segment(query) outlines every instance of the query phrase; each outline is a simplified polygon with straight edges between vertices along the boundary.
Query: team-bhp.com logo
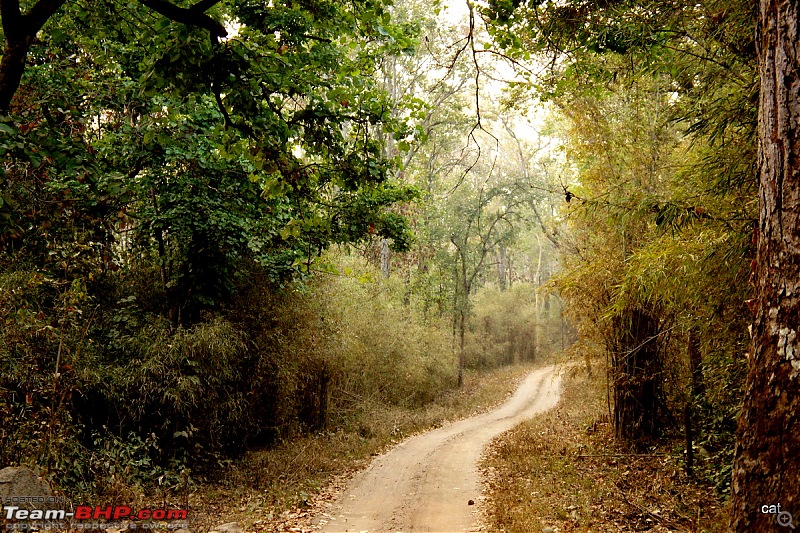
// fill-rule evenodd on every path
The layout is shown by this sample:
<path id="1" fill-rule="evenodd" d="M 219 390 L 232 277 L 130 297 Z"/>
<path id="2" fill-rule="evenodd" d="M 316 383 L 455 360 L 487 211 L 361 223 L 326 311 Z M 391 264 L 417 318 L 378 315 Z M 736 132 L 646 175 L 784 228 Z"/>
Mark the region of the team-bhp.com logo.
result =
<path id="1" fill-rule="evenodd" d="M 113 520 L 124 520 L 128 519 L 145 520 L 186 520 L 188 513 L 186 509 L 142 509 L 135 512 L 128 506 L 91 506 L 85 505 L 77 506 L 74 512 L 53 509 L 45 510 L 36 509 L 32 510 L 20 508 L 19 506 L 8 505 L 3 507 L 6 520 L 63 520 L 67 519 L 80 520 L 96 520 L 100 519 Z"/>
<path id="2" fill-rule="evenodd" d="M 70 510 L 55 507 L 56 497 L 52 501 L 42 502 L 42 498 L 34 499 L 36 503 L 48 503 L 49 509 L 33 509 L 21 502 L 27 502 L 27 499 L 13 498 L 14 504 L 7 502 L 2 508 L 0 515 L 5 517 L 5 530 L 39 530 L 39 531 L 72 529 L 83 530 L 106 529 L 112 527 L 128 530 L 174 530 L 188 528 L 188 511 L 184 509 L 141 509 L 134 511 L 130 506 L 96 506 L 82 505 Z M 62 498 L 61 504 L 67 507 Z"/>

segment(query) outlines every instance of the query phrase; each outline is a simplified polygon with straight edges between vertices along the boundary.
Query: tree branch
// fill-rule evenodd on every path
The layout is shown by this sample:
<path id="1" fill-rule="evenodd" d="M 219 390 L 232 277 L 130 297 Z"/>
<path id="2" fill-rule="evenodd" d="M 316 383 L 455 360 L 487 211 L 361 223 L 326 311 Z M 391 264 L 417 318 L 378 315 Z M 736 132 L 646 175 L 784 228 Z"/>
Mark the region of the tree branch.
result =
<path id="1" fill-rule="evenodd" d="M 28 52 L 33 38 L 49 18 L 64 4 L 66 0 L 39 0 L 26 15 L 21 15 L 19 0 L 0 0 L 0 14 L 5 37 L 2 60 L 0 60 L 0 112 L 5 113 L 9 111 L 12 100 L 20 84 L 25 67 Z"/>
<path id="2" fill-rule="evenodd" d="M 18 0 L 0 0 L 0 15 L 2 18 L 2 24 L 6 39 L 10 40 L 18 36 L 23 33 L 21 21 L 20 6 Z"/>
<path id="3" fill-rule="evenodd" d="M 163 0 L 137 0 L 143 5 L 173 21 L 192 26 L 205 29 L 209 31 L 213 39 L 227 36 L 228 32 L 222 24 L 204 13 L 204 11 L 217 3 L 210 0 L 202 0 L 190 8 L 182 8 Z"/>
<path id="4" fill-rule="evenodd" d="M 200 0 L 195 4 L 190 7 L 189 10 L 201 13 L 203 13 L 218 3 L 222 0 Z"/>
<path id="5" fill-rule="evenodd" d="M 24 30 L 30 37 L 34 36 L 65 2 L 67 0 L 39 0 L 30 10 L 27 14 L 21 17 L 23 20 Z"/>

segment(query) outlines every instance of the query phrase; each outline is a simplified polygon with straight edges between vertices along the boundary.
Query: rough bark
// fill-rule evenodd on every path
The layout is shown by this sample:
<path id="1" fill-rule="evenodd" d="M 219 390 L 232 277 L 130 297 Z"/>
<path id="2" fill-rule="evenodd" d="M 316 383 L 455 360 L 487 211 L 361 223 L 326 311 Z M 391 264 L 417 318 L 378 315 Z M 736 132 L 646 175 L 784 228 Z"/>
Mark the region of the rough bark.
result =
<path id="1" fill-rule="evenodd" d="M 390 277 L 391 261 L 391 254 L 388 239 L 382 239 L 380 243 L 380 261 L 382 276 L 387 279 Z"/>
<path id="2" fill-rule="evenodd" d="M 29 47 L 27 39 L 15 42 L 11 41 L 6 37 L 2 60 L 0 63 L 0 113 L 5 114 L 9 112 L 11 102 L 18 87 L 25 69 L 25 65 Z"/>
<path id="3" fill-rule="evenodd" d="M 800 365 L 797 330 L 800 325 L 800 157 L 800 82 L 798 15 L 798 2 L 783 0 L 760 0 L 757 38 L 759 69 L 761 80 L 758 129 L 759 141 L 758 165 L 760 200 L 759 232 L 753 276 L 756 293 L 747 385 L 742 412 L 740 416 L 732 485 L 732 508 L 731 529 L 740 532 L 775 530 L 777 516 L 760 512 L 763 505 L 781 504 L 782 510 L 794 513 L 796 523 L 800 510 Z"/>

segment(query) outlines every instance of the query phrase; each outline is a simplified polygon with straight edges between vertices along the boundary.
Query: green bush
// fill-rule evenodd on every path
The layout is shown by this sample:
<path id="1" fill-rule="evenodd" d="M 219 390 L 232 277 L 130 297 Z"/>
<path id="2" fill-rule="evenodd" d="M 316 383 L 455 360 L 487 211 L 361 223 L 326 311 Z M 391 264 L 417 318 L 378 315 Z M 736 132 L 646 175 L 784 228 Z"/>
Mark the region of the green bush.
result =
<path id="1" fill-rule="evenodd" d="M 311 276 L 305 283 L 278 289 L 256 265 L 241 274 L 234 298 L 189 327 L 174 323 L 155 310 L 160 284 L 152 282 L 159 270 L 143 268 L 135 275 L 109 274 L 90 286 L 49 278 L 36 271 L 5 270 L 0 277 L 0 312 L 4 325 L 0 347 L 0 450 L 3 464 L 33 463 L 43 467 L 58 484 L 80 494 L 101 493 L 108 497 L 125 497 L 127 489 L 164 490 L 215 470 L 245 449 L 274 443 L 304 432 L 340 428 L 358 431 L 378 403 L 407 409 L 423 406 L 456 384 L 456 361 L 450 324 L 425 318 L 404 300 L 407 287 L 402 279 L 384 279 L 364 259 L 342 256 L 331 259 L 341 264 L 340 273 Z"/>
<path id="2" fill-rule="evenodd" d="M 259 425 L 272 429 L 271 437 L 280 437 L 304 429 L 319 429 L 353 423 L 372 401 L 410 407 L 423 405 L 455 384 L 455 359 L 449 327 L 445 324 L 427 324 L 403 301 L 405 286 L 400 279 L 384 279 L 364 261 L 349 257 L 338 257 L 336 261 L 343 263 L 338 274 L 322 274 L 303 286 L 279 293 L 249 293 L 246 306 L 252 310 L 248 327 L 257 353 L 256 364 L 259 371 L 251 388 L 258 397 Z"/>

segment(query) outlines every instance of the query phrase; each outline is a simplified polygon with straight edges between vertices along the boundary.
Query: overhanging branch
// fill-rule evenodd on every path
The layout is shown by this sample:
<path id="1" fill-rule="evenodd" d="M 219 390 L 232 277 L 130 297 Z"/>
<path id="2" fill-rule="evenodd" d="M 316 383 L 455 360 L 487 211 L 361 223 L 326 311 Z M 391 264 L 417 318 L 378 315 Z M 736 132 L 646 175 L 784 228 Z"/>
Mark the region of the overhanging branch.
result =
<path id="1" fill-rule="evenodd" d="M 192 11 L 203 13 L 212 7 L 220 2 L 222 0 L 200 0 L 189 8 Z"/>
<path id="2" fill-rule="evenodd" d="M 218 2 L 210 0 L 202 0 L 190 8 L 183 8 L 162 0 L 138 0 L 141 4 L 147 7 L 173 21 L 192 26 L 205 29 L 209 31 L 213 39 L 225 37 L 229 34 L 222 24 L 203 12 Z"/>
<path id="3" fill-rule="evenodd" d="M 22 17 L 25 32 L 32 37 L 40 30 L 50 17 L 52 17 L 65 2 L 67 0 L 39 0 L 30 10 L 27 14 Z"/>
<path id="4" fill-rule="evenodd" d="M 21 14 L 19 0 L 0 0 L 0 13 L 5 39 L 2 60 L 0 60 L 0 112 L 7 113 L 10 109 L 11 102 L 21 82 L 25 67 L 27 57 L 33 38 L 49 18 L 64 4 L 66 0 L 38 0 L 26 15 Z"/>

